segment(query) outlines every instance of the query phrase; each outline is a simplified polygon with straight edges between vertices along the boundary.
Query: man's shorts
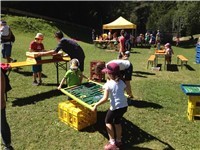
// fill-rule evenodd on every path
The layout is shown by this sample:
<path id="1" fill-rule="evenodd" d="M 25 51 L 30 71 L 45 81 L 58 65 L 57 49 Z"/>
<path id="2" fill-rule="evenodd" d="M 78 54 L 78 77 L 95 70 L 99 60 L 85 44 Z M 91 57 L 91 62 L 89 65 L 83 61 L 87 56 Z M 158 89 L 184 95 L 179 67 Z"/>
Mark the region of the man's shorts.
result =
<path id="1" fill-rule="evenodd" d="M 122 75 L 123 80 L 128 81 L 132 80 L 132 76 L 133 68 L 132 64 L 130 62 L 130 66 L 126 69 L 122 71 L 120 71 Z"/>
<path id="2" fill-rule="evenodd" d="M 12 56 L 11 55 L 12 45 L 10 44 L 3 44 L 2 42 L 2 57 L 4 58 Z"/>

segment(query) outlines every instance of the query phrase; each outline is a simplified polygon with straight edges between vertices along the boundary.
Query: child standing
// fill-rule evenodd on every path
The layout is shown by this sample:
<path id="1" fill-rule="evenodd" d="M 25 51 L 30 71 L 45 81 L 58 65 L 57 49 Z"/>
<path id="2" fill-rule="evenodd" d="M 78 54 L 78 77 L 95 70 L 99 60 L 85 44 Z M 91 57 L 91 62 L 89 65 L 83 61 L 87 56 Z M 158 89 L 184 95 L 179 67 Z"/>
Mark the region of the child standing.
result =
<path id="1" fill-rule="evenodd" d="M 44 46 L 42 42 L 44 37 L 42 33 L 37 33 L 35 37 L 35 40 L 30 43 L 29 50 L 31 52 L 40 52 L 44 51 Z M 33 77 L 33 85 L 36 85 L 37 86 L 42 84 L 41 75 L 42 77 L 42 65 L 34 65 L 33 67 L 32 65 Z M 37 60 L 41 60 L 41 57 L 36 57 L 38 58 L 34 58 Z M 37 79 L 38 76 L 38 82 L 37 82 L 36 78 Z"/>
<path id="2" fill-rule="evenodd" d="M 108 74 L 108 79 L 106 83 L 105 83 L 103 87 L 104 89 L 104 95 L 102 99 L 94 105 L 93 110 L 94 111 L 98 108 L 96 107 L 106 102 L 110 96 L 110 108 L 107 113 L 106 115 L 105 122 L 107 131 L 109 138 L 109 142 L 106 146 L 105 144 L 104 150 L 114 150 L 122 146 L 121 135 L 122 137 L 122 131 L 121 120 L 124 114 L 127 110 L 128 106 L 127 99 L 124 94 L 124 91 L 126 87 L 126 85 L 120 78 L 120 72 L 119 65 L 115 63 L 110 63 L 106 66 L 107 67 L 101 71 L 106 72 L 104 73 Z M 115 140 L 115 136 L 116 134 L 116 139 Z M 111 125 L 114 124 L 114 126 Z M 114 129 L 115 127 L 115 131 Z"/>
<path id="3" fill-rule="evenodd" d="M 171 59 L 173 53 L 174 55 L 173 49 L 171 47 L 170 43 L 166 43 L 165 46 L 165 59 L 167 62 L 167 64 L 171 64 Z"/>
<path id="4" fill-rule="evenodd" d="M 83 75 L 81 71 L 78 67 L 79 67 L 79 63 L 78 59 L 72 59 L 70 63 L 70 69 L 67 71 L 60 84 L 58 87 L 58 90 L 60 90 L 62 86 L 65 81 L 67 82 L 68 87 L 76 85 L 80 85 L 83 77 L 87 79 L 88 79 L 87 77 Z"/>

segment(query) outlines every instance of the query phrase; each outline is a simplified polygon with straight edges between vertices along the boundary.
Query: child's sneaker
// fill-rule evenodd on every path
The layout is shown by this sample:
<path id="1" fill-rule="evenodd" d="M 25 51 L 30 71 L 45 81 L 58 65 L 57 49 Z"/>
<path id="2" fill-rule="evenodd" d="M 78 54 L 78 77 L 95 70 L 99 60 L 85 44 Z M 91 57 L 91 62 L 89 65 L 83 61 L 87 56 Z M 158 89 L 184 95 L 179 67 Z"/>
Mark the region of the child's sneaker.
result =
<path id="1" fill-rule="evenodd" d="M 14 150 L 14 148 L 12 146 L 8 146 L 3 149 L 5 150 Z"/>
<path id="2" fill-rule="evenodd" d="M 119 148 L 123 147 L 122 146 L 122 142 L 117 142 L 116 140 L 116 146 Z"/>
<path id="3" fill-rule="evenodd" d="M 132 95 L 128 95 L 128 98 L 134 98 L 134 96 Z"/>
<path id="4" fill-rule="evenodd" d="M 17 62 L 17 60 L 15 59 L 11 59 L 11 63 Z"/>
<path id="5" fill-rule="evenodd" d="M 104 150 L 119 150 L 119 149 L 114 143 L 114 145 L 110 143 L 109 143 L 104 146 Z"/>
<path id="6" fill-rule="evenodd" d="M 33 85 L 36 86 L 38 86 L 38 82 L 35 80 L 34 82 L 33 80 Z"/>
<path id="7" fill-rule="evenodd" d="M 38 85 L 42 85 L 42 80 L 39 80 Z"/>

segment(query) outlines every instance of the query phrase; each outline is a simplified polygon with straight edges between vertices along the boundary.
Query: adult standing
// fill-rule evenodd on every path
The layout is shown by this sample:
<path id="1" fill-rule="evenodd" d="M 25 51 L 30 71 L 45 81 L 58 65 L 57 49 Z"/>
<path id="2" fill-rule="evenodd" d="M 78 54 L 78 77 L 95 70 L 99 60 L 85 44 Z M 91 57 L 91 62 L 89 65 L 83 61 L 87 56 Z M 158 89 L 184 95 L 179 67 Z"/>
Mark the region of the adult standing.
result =
<path id="1" fill-rule="evenodd" d="M 124 55 L 124 56 L 119 59 L 116 59 L 112 60 L 105 64 L 100 62 L 99 64 L 98 62 L 95 68 L 95 70 L 96 74 L 97 74 L 101 73 L 102 69 L 103 69 L 109 65 L 111 63 L 117 63 L 115 64 L 119 65 L 120 72 L 120 76 L 125 83 L 126 85 L 126 92 L 128 96 L 128 98 L 133 98 L 132 90 L 130 82 L 132 79 L 133 66 L 131 62 L 128 60 L 130 56 L 130 52 L 128 51 L 126 51 Z"/>
<path id="2" fill-rule="evenodd" d="M 161 36 L 160 38 L 161 34 L 160 36 L 160 32 L 161 31 L 157 30 L 156 39 L 156 44 L 161 42 Z"/>
<path id="3" fill-rule="evenodd" d="M 125 47 L 125 43 L 124 30 L 121 30 L 120 34 L 121 36 L 119 38 L 119 54 L 118 58 L 122 57 L 123 55 L 124 57 Z"/>
<path id="4" fill-rule="evenodd" d="M 2 49 L 1 47 L 2 57 L 7 60 L 7 63 L 14 62 L 16 62 L 16 60 L 12 59 L 11 56 L 12 49 L 12 45 L 15 39 L 15 38 L 9 26 L 8 26 L 6 21 L 0 21 L 0 27 L 1 41 Z"/>
<path id="5" fill-rule="evenodd" d="M 9 125 L 6 118 L 6 106 L 5 93 L 6 85 L 5 76 L 2 70 L 1 71 L 1 134 L 3 143 L 5 147 L 5 150 L 13 150 L 13 147 L 11 145 L 11 133 Z"/>
<path id="6" fill-rule="evenodd" d="M 128 51 L 126 51 L 123 57 L 119 59 L 109 61 L 106 65 L 106 66 L 111 63 L 115 63 L 119 65 L 120 69 L 121 76 L 125 83 L 127 87 L 126 88 L 126 92 L 129 98 L 133 98 L 132 90 L 130 82 L 132 80 L 132 76 L 133 68 L 132 64 L 128 59 L 130 55 L 130 52 Z"/>
<path id="7" fill-rule="evenodd" d="M 65 38 L 64 37 L 63 33 L 60 31 L 59 31 L 55 33 L 55 37 L 58 42 L 58 43 L 57 47 L 53 50 L 52 50 L 45 52 L 40 52 L 38 55 L 40 56 L 45 55 L 58 53 L 61 49 L 62 50 L 69 55 L 70 58 L 72 59 L 76 58 L 77 60 L 78 58 L 79 64 L 80 62 L 79 67 L 82 73 L 84 70 L 84 65 L 85 55 L 83 50 L 78 43 L 73 40 L 72 40 Z"/>

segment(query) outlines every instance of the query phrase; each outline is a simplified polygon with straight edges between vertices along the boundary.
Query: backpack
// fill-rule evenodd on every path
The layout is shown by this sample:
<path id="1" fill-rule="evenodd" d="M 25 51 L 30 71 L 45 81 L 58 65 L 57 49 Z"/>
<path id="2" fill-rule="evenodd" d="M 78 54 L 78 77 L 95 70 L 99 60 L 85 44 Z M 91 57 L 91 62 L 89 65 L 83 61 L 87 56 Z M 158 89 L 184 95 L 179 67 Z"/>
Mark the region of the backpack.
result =
<path id="1" fill-rule="evenodd" d="M 9 34 L 6 36 L 1 36 L 1 39 L 2 43 L 9 42 L 13 42 L 14 44 L 15 40 L 15 37 L 13 33 L 9 27 Z"/>
<path id="2" fill-rule="evenodd" d="M 12 89 L 11 84 L 10 86 L 10 81 L 8 75 L 6 74 L 7 70 L 11 67 L 10 66 L 9 64 L 1 63 L 0 64 L 1 68 L 1 72 L 5 75 L 5 85 L 6 85 L 5 89 L 5 93 L 6 93 Z"/>

